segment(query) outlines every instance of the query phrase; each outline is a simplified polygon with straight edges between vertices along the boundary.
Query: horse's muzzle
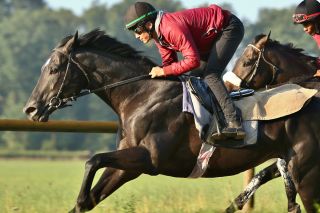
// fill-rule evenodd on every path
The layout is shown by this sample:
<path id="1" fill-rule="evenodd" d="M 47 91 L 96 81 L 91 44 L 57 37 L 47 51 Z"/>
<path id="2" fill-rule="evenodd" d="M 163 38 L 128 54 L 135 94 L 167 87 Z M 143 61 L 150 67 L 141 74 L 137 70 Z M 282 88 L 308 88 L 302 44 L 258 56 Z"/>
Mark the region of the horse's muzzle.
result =
<path id="1" fill-rule="evenodd" d="M 49 117 L 49 115 L 55 110 L 49 110 L 49 106 L 42 107 L 35 105 L 37 104 L 32 104 L 28 105 L 28 104 L 23 108 L 23 112 L 26 113 L 28 119 L 32 121 L 37 121 L 44 122 L 48 121 Z"/>

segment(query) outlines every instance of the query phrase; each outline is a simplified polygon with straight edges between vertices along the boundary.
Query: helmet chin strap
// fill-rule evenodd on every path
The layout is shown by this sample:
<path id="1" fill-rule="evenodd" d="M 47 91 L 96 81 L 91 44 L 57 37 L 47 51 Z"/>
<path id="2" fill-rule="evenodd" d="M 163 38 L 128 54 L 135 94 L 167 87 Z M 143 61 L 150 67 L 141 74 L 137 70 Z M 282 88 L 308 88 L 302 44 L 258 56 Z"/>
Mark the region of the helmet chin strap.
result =
<path id="1" fill-rule="evenodd" d="M 314 25 L 315 29 L 315 34 L 318 34 L 319 36 L 320 32 L 320 25 L 319 27 L 320 24 L 319 23 L 315 23 Z"/>
<path id="2" fill-rule="evenodd" d="M 152 32 L 153 31 L 149 30 L 147 31 L 150 37 L 151 39 L 152 37 Z"/>
<path id="3" fill-rule="evenodd" d="M 313 24 L 314 22 L 315 34 L 318 34 L 319 36 L 320 32 L 320 16 L 317 16 L 313 21 L 312 19 Z"/>
<path id="4" fill-rule="evenodd" d="M 149 34 L 150 40 L 153 38 L 153 33 L 155 29 L 154 23 L 152 23 L 152 25 L 151 29 L 148 29 L 146 26 L 146 24 L 143 25 L 145 31 Z"/>

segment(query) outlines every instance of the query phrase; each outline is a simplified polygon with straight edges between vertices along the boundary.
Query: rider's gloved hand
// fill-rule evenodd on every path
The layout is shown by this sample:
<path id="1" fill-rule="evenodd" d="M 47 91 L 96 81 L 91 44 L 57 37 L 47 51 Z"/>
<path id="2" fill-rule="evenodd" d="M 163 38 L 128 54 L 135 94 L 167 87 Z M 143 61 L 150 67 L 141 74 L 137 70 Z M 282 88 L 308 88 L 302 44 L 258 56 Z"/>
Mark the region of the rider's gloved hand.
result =
<path id="1" fill-rule="evenodd" d="M 149 75 L 151 75 L 151 78 L 160 77 L 165 75 L 164 72 L 163 68 L 156 66 L 158 67 L 153 67 L 150 72 Z"/>

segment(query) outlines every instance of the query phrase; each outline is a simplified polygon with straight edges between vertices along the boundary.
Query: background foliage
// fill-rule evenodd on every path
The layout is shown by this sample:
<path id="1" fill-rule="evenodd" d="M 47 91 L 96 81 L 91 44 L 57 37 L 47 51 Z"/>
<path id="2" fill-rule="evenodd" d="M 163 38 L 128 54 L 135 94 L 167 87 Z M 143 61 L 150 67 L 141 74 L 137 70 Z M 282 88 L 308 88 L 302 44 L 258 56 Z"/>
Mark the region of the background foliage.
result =
<path id="1" fill-rule="evenodd" d="M 61 39 L 77 30 L 82 34 L 98 27 L 106 31 L 106 33 L 142 51 L 156 62 L 160 63 L 159 55 L 154 45 L 144 46 L 125 30 L 122 17 L 128 6 L 135 0 L 124 0 L 111 6 L 104 5 L 96 1 L 80 16 L 75 15 L 72 11 L 64 9 L 54 10 L 48 7 L 44 0 L 0 0 L 0 119 L 25 119 L 22 109 L 38 79 L 41 67 L 54 47 Z M 0 139 L 0 148 L 10 150 L 89 150 L 93 151 L 105 149 L 114 149 L 113 135 L 103 134 L 23 133 L 1 132 Z M 272 30 L 272 38 L 284 43 L 292 42 L 298 47 L 303 47 L 309 54 L 314 54 L 318 51 L 315 43 L 303 33 L 301 26 L 294 26 L 290 20 L 295 6 L 285 9 L 262 9 L 259 13 L 259 17 L 255 24 L 243 19 L 246 31 L 244 40 L 238 52 L 242 52 L 242 48 L 250 42 L 256 34 L 267 33 Z M 61 110 L 53 115 L 52 119 L 101 120 L 116 120 L 117 118 L 111 110 L 95 96 L 88 96 L 81 99 L 72 107 Z M 156 0 L 151 2 L 157 7 L 169 11 L 174 11 L 184 9 L 180 0 Z M 233 10 L 230 5 L 226 4 L 220 6 Z"/>

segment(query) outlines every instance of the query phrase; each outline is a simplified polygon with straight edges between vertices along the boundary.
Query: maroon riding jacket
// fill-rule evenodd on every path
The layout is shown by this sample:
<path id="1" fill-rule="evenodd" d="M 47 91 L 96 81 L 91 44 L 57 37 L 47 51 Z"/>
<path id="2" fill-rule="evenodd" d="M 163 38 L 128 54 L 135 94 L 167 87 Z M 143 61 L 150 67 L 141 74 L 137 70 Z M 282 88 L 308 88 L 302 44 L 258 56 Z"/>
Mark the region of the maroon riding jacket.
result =
<path id="1" fill-rule="evenodd" d="M 228 22 L 231 15 L 229 11 L 223 9 L 216 5 L 210 5 L 209 7 L 190 9 L 172 13 L 159 13 L 155 25 L 155 27 L 159 40 L 155 42 L 162 58 L 162 63 L 165 75 L 179 75 L 198 67 L 200 64 L 200 58 L 207 55 L 211 50 L 213 42 L 216 38 L 218 34 Z M 176 52 L 182 52 L 183 60 L 178 61 L 177 54 Z"/>

